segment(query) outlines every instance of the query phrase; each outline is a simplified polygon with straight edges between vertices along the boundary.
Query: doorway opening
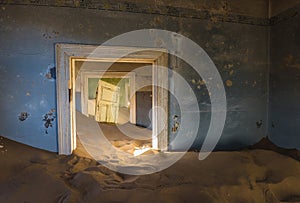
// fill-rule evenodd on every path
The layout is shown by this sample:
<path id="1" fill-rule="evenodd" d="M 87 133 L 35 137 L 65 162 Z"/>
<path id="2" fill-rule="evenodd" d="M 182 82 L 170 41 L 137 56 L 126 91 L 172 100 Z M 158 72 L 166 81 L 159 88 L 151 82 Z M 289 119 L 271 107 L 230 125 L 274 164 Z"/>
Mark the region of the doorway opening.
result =
<path id="1" fill-rule="evenodd" d="M 76 110 L 86 116 L 95 120 L 99 125 L 103 134 L 112 145 L 117 148 L 131 154 L 137 154 L 138 151 L 152 149 L 152 107 L 154 102 L 152 95 L 154 86 L 152 84 L 152 64 L 148 63 L 124 63 L 117 62 L 110 64 L 104 62 L 90 61 L 86 59 L 76 59 L 75 63 L 75 72 Z M 109 65 L 109 69 L 103 70 Z"/>
<path id="2" fill-rule="evenodd" d="M 121 131 L 130 131 L 136 134 L 136 130 L 145 137 L 149 136 L 150 140 L 151 148 L 164 151 L 168 150 L 168 116 L 162 115 L 168 112 L 168 73 L 167 68 L 162 69 L 157 67 L 167 67 L 168 63 L 168 55 L 166 51 L 162 49 L 104 46 L 77 45 L 67 44 L 56 44 L 57 70 L 57 103 L 58 125 L 58 138 L 59 154 L 71 154 L 76 147 L 76 112 L 79 112 L 88 117 L 95 119 L 99 124 L 102 130 L 106 131 L 109 138 L 113 131 L 113 127 L 117 125 Z M 138 80 L 145 80 L 138 77 L 140 75 L 124 66 L 129 66 L 136 67 L 141 65 L 149 67 L 149 72 L 151 72 L 151 80 L 153 85 L 144 87 L 136 91 L 135 86 Z M 104 63 L 109 63 L 113 64 L 110 69 L 104 71 L 100 68 L 87 68 L 90 66 L 100 66 Z M 160 111 L 153 106 L 162 108 L 164 112 Z"/>

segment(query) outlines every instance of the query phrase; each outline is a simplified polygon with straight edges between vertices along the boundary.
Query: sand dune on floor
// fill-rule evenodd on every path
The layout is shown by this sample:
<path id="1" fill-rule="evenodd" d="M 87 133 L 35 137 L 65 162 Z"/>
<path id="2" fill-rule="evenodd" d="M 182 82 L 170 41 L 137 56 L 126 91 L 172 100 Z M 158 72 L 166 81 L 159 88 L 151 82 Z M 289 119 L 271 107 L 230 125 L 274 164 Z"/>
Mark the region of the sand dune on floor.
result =
<path id="1" fill-rule="evenodd" d="M 86 155 L 82 148 L 70 156 L 62 156 L 20 144 L 1 137 L 0 163 L 0 202 L 176 202 L 267 202 L 300 202 L 300 163 L 295 159 L 270 150 L 256 149 L 228 152 L 215 152 L 202 162 L 197 159 L 198 154 L 194 152 L 188 152 L 182 159 L 166 170 L 154 174 L 139 176 L 125 175 L 107 169 Z"/>

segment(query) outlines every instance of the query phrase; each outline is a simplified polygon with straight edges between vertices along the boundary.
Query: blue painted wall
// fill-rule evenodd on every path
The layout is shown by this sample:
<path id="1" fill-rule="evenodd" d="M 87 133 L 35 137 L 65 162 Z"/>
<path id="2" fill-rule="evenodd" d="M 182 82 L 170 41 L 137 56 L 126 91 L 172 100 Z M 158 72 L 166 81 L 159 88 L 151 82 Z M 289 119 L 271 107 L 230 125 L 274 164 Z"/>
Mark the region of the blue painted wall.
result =
<path id="1" fill-rule="evenodd" d="M 300 29 L 300 6 L 298 6 L 280 15 L 279 18 L 286 18 L 286 20 L 277 22 L 271 29 L 271 50 L 270 54 L 271 58 L 270 75 L 270 120 L 269 131 L 271 140 L 276 144 L 283 147 L 300 149 L 300 45 L 300 35 L 299 37 Z"/>
<path id="2" fill-rule="evenodd" d="M 208 21 L 204 21 L 189 19 L 182 19 L 180 22 L 180 30 L 188 37 L 197 43 L 206 51 L 213 61 L 218 69 L 224 82 L 227 100 L 227 117 L 224 130 L 221 138 L 216 148 L 218 150 L 224 150 L 237 149 L 254 143 L 260 140 L 267 132 L 268 69 L 268 65 L 267 61 L 268 51 L 267 41 L 268 33 L 268 27 L 262 26 L 227 23 L 213 23 Z M 206 136 L 210 121 L 210 102 L 208 93 L 205 84 L 201 83 L 201 78 L 195 76 L 196 74 L 186 63 L 179 61 L 178 66 L 173 69 L 181 74 L 191 85 L 198 99 L 200 111 L 200 123 L 198 136 L 192 147 L 193 151 L 200 148 Z M 174 122 L 172 116 L 178 112 L 175 102 L 171 102 L 171 107 L 170 123 Z M 183 97 L 187 97 L 188 92 L 182 91 Z M 175 89 L 180 88 L 178 83 L 175 82 Z M 171 141 L 175 134 L 170 131 Z M 173 146 L 176 149 L 181 146 Z M 197 83 L 192 83 L 194 79 Z"/>
<path id="3" fill-rule="evenodd" d="M 236 149 L 254 143 L 267 134 L 268 69 L 267 59 L 268 55 L 268 26 L 266 26 L 265 19 L 261 19 L 239 16 L 234 16 L 227 20 L 226 16 L 220 20 L 216 21 L 208 16 L 193 18 L 181 18 L 168 15 L 150 14 L 77 8 L 14 5 L 2 5 L 0 13 L 0 116 L 0 134 L 11 139 L 36 147 L 52 151 L 57 151 L 57 122 L 51 113 L 56 109 L 55 77 L 50 71 L 55 65 L 55 43 L 100 44 L 109 39 L 122 33 L 138 29 L 156 28 L 168 30 L 180 33 L 193 40 L 206 50 L 216 65 L 223 79 L 226 89 L 228 104 L 228 114 L 225 128 L 217 149 Z M 171 68 L 183 75 L 193 88 L 198 98 L 201 114 L 201 120 L 199 133 L 192 149 L 199 149 L 206 134 L 210 120 L 210 104 L 207 90 L 204 85 L 195 83 L 202 79 L 195 75 L 190 67 L 183 62 L 179 62 Z M 170 107 L 170 124 L 172 128 L 174 116 L 180 113 L 171 98 Z M 170 140 L 175 137 L 176 133 L 170 132 Z M 180 90 L 180 84 L 174 83 L 176 89 Z M 170 146 L 175 150 L 180 149 L 180 146 Z"/>

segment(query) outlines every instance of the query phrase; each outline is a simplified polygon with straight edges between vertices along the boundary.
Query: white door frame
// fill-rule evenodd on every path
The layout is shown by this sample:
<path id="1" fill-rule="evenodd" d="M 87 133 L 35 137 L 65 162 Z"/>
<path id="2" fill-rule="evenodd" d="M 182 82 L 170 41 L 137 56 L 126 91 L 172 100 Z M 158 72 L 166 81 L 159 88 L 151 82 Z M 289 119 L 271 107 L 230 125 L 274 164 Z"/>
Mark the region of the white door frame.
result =
<path id="1" fill-rule="evenodd" d="M 129 79 L 129 83 L 130 89 L 129 95 L 132 95 L 130 102 L 130 123 L 136 124 L 136 97 L 134 93 L 135 87 L 135 73 L 133 72 L 106 72 L 102 70 L 96 70 L 85 70 L 80 72 L 80 83 L 81 93 L 81 113 L 85 115 L 86 116 L 88 116 L 88 79 L 91 78 L 127 78 Z"/>
<path id="2" fill-rule="evenodd" d="M 152 64 L 153 84 L 157 84 L 153 86 L 153 106 L 159 106 L 164 109 L 164 112 L 156 110 L 156 108 L 153 108 L 152 123 L 153 127 L 152 132 L 152 147 L 156 149 L 164 151 L 168 149 L 168 116 L 164 115 L 168 110 L 168 68 L 157 68 L 160 67 L 168 67 L 168 54 L 165 49 L 149 48 L 124 47 L 110 46 L 81 45 L 77 44 L 56 44 L 56 63 L 57 77 L 56 81 L 57 89 L 57 112 L 58 134 L 58 150 L 59 154 L 71 154 L 76 147 L 76 130 L 75 89 L 75 61 L 81 59 L 87 59 L 91 61 L 107 62 L 142 63 Z"/>

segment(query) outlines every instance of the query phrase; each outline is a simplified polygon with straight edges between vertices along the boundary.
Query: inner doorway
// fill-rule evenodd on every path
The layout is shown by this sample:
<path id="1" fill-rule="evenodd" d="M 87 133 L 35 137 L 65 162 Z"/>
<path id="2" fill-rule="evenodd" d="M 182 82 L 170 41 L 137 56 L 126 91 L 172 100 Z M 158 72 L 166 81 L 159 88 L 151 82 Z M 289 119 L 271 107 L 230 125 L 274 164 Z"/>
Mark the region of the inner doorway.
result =
<path id="1" fill-rule="evenodd" d="M 57 98 L 58 140 L 59 154 L 71 154 L 76 147 L 76 110 L 77 106 L 76 91 L 76 72 L 75 65 L 76 61 L 105 62 L 113 63 L 117 62 L 122 63 L 144 63 L 151 64 L 151 67 L 153 75 L 152 81 L 155 85 L 152 87 L 153 107 L 159 107 L 165 111 L 163 112 L 159 111 L 155 108 L 152 109 L 152 121 L 151 125 L 152 129 L 151 142 L 153 148 L 164 151 L 168 149 L 168 121 L 165 115 L 168 111 L 168 73 L 167 69 L 161 69 L 157 67 L 167 67 L 168 63 L 168 55 L 166 50 L 149 48 L 124 47 L 106 46 L 98 46 L 71 44 L 56 44 L 57 76 Z M 136 112 L 130 114 L 130 119 L 136 120 Z M 132 111 L 136 110 L 134 107 Z"/>
<path id="2" fill-rule="evenodd" d="M 148 63 L 122 63 L 118 62 L 111 64 L 101 62 L 78 59 L 74 62 L 75 70 L 76 110 L 86 116 L 95 120 L 99 125 L 103 133 L 113 146 L 126 152 L 133 154 L 142 149 L 147 150 L 152 149 L 152 123 L 153 117 L 152 108 L 154 101 L 152 95 L 154 87 L 152 84 L 153 77 L 152 64 Z M 105 72 L 104 68 L 108 66 L 110 67 Z"/>

